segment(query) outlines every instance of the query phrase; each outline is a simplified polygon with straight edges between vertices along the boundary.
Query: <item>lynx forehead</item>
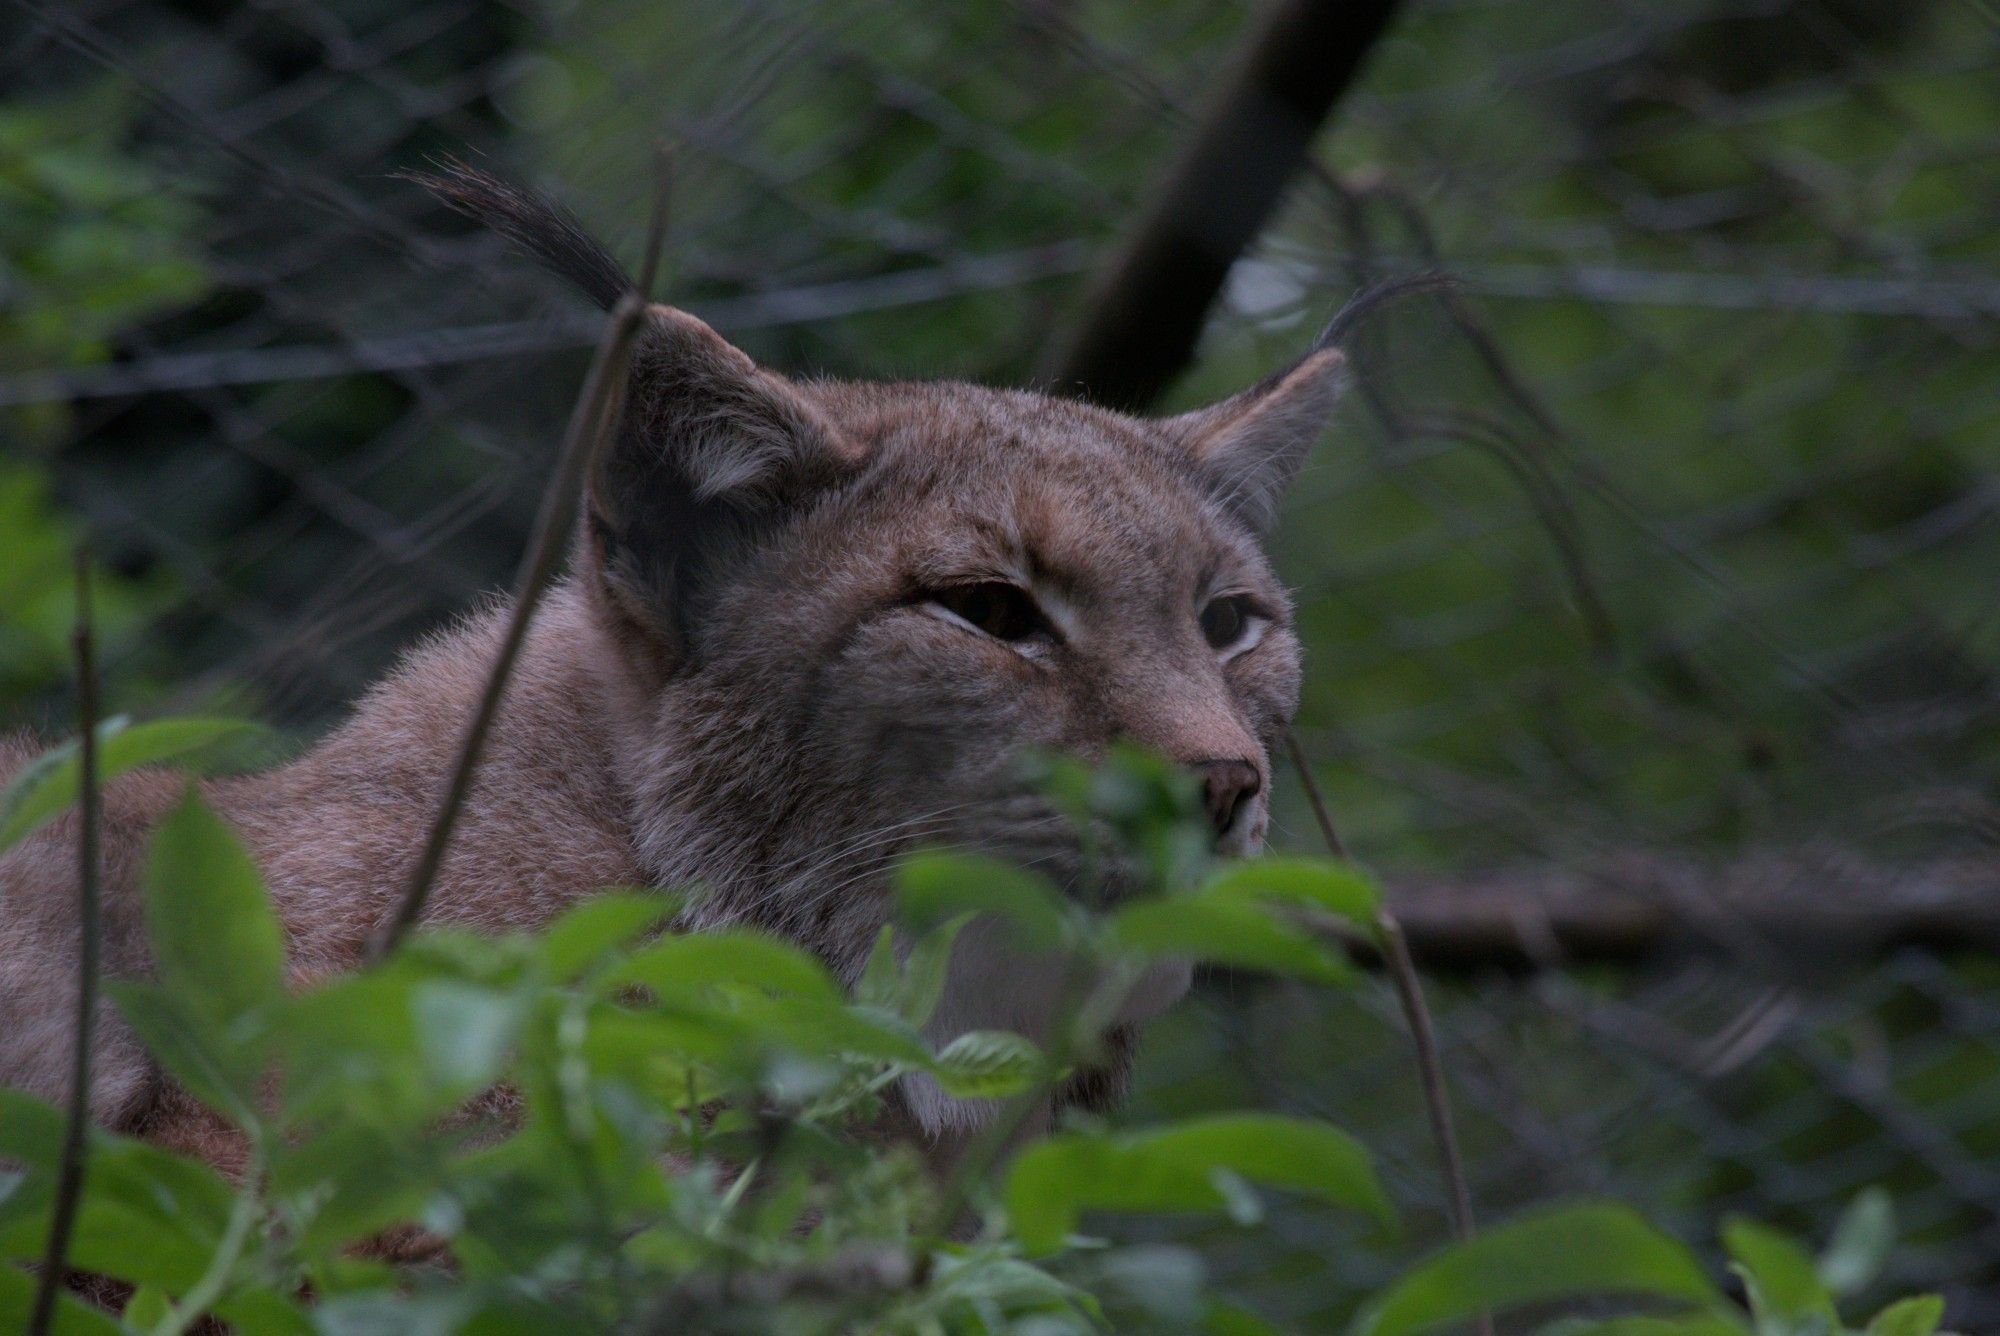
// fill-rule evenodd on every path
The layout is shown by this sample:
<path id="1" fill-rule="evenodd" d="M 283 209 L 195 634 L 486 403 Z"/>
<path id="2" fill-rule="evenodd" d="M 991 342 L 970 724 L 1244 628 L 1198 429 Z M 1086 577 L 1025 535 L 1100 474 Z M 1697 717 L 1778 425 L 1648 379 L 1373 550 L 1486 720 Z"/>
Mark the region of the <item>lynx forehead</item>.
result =
<path id="1" fill-rule="evenodd" d="M 652 306 L 635 347 L 622 422 L 589 484 L 570 576 L 538 613 L 429 909 L 430 918 L 487 927 L 532 927 L 607 884 L 703 885 L 689 927 L 747 921 L 796 938 L 853 979 L 884 919 L 887 868 L 915 844 L 966 845 L 1073 878 L 1079 859 L 1062 821 L 1014 777 L 1026 748 L 1095 752 L 1129 738 L 1200 773 L 1220 847 L 1255 849 L 1265 831 L 1272 747 L 1295 708 L 1299 668 L 1289 603 L 1258 545 L 1283 489 L 1323 426 L 1343 379 L 1341 353 L 1316 345 L 1294 366 L 1216 405 L 1174 417 L 1144 420 L 1042 395 L 950 383 L 864 384 L 789 379 L 759 365 L 686 311 Z M 451 752 L 491 662 L 505 608 L 490 608 L 413 650 L 329 739 L 280 771 L 210 784 L 209 799 L 240 831 L 265 869 L 300 979 L 351 967 L 403 886 Z M 0 865 L 0 1082 L 58 1090 L 73 942 L 67 826 L 55 824 Z M 609 307 L 631 289 L 619 267 L 556 208 L 489 178 L 456 170 L 427 183 Z M 988 1026 L 1034 1032 L 1046 1022 L 1050 962 L 1011 955 L 975 925 L 956 951 L 932 1037 Z M 232 1151 L 106 1013 L 93 1101 L 100 1119 L 228 1160 Z M 148 970 L 131 881 L 145 833 L 179 788 L 170 775 L 133 774 L 108 794 L 106 961 L 113 974 Z M 981 1114 L 917 1082 L 903 1089 L 902 1130 L 944 1146 Z M 1184 988 L 1186 976 L 1165 969 L 1133 991 L 1124 1019 L 1141 1022 Z M 30 752 L 0 745 L 0 776 Z M 1101 1095 L 1116 1072 L 1077 1085 Z"/>

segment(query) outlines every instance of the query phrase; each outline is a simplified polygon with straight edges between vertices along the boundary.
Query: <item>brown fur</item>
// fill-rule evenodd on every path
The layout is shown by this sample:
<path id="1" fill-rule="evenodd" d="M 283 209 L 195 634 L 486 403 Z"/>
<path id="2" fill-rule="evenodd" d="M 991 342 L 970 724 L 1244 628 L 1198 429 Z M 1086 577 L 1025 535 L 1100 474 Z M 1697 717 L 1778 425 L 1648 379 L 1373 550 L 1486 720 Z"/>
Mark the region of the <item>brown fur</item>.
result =
<path id="1" fill-rule="evenodd" d="M 747 921 L 804 943 L 852 980 L 885 914 L 884 870 L 915 844 L 953 843 L 989 850 L 1073 878 L 1077 853 L 1051 810 L 1014 780 L 1013 762 L 1028 747 L 1095 753 L 1124 737 L 1187 763 L 1238 761 L 1268 791 L 1271 749 L 1294 708 L 1300 667 L 1286 600 L 1255 540 L 1337 392 L 1340 354 L 1325 349 L 1225 404 L 1177 419 L 1143 420 L 1029 393 L 954 384 L 795 383 L 757 366 L 690 315 L 656 306 L 634 367 L 624 428 L 591 490 L 572 571 L 537 615 L 427 913 L 427 922 L 530 930 L 605 885 L 704 885 L 690 927 Z M 299 983 L 352 967 L 401 892 L 461 731 L 494 654 L 505 608 L 493 605 L 414 649 L 316 749 L 273 773 L 206 783 L 207 798 L 244 837 L 267 877 Z M 0 860 L 0 1081 L 57 1097 L 63 1088 L 76 936 L 73 908 L 74 817 L 64 817 Z M 100 1121 L 229 1163 L 227 1132 L 161 1076 L 113 1013 L 101 1020 L 92 1107 Z M 135 886 L 144 839 L 183 782 L 159 772 L 123 776 L 105 795 L 105 966 L 114 976 L 147 972 Z M 1046 970 L 974 935 L 958 955 L 935 1037 L 978 1024 L 1036 1028 Z M 1060 636 L 1010 644 L 952 618 L 929 595 L 974 580 L 1027 588 Z M 1242 593 L 1268 618 L 1253 646 L 1229 656 L 1210 647 L 1198 621 L 1205 598 Z M 950 1143 L 979 1113 L 910 1086 L 905 1116 L 913 1135 Z M 1246 798 L 1224 841 L 1238 851 L 1262 839 L 1264 792 Z M 1164 977 L 1125 1019 L 1144 1020 L 1185 981 Z M 12 773 L 36 748 L 0 742 L 0 777 Z"/>

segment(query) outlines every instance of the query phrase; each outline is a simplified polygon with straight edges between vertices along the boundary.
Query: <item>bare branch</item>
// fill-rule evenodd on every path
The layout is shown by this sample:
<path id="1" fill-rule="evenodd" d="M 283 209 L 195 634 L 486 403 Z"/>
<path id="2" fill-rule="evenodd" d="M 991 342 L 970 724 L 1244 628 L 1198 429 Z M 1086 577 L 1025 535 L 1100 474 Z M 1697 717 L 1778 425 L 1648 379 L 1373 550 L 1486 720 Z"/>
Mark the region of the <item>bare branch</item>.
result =
<path id="1" fill-rule="evenodd" d="M 1335 103 L 1350 86 L 1396 8 L 1394 0 L 1278 0 L 1239 56 L 1144 216 L 1094 287 L 1081 324 L 1047 369 L 1058 387 L 1079 388 L 1093 400 L 1119 407 L 1141 407 L 1156 398 L 1190 359 L 1211 305 L 1236 259 L 1263 227 Z"/>
<path id="2" fill-rule="evenodd" d="M 1834 849 L 1786 848 L 1746 854 L 1713 865 L 1682 856 L 1637 854 L 1564 868 L 1535 865 L 1515 869 L 1390 879 L 1388 894 L 1414 956 L 1432 971 L 1529 970 L 1593 963 L 1630 964 L 1696 954 L 1739 959 L 1744 939 L 1783 944 L 1779 967 L 1825 974 L 1866 964 L 1904 948 L 2000 954 L 2000 871 L 1986 858 L 1945 859 L 1917 866 L 1883 864 Z"/>
<path id="3" fill-rule="evenodd" d="M 80 545 L 75 555 L 76 616 L 73 639 L 78 694 L 79 742 L 78 932 L 79 938 L 76 1016 L 65 1135 L 50 1223 L 31 1315 L 26 1330 L 33 1336 L 43 1336 L 50 1330 L 57 1298 L 63 1283 L 68 1246 L 83 1191 L 87 1158 L 91 1053 L 100 969 L 99 852 L 100 803 L 96 728 L 99 711 L 91 611 L 89 553 Z"/>

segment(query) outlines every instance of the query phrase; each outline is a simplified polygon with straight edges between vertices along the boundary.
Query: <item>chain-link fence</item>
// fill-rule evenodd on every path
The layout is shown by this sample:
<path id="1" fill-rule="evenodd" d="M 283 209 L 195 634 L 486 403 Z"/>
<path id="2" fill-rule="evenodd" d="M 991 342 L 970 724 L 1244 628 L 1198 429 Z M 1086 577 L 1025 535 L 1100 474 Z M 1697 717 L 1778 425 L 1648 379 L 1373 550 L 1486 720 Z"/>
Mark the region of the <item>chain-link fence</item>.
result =
<path id="1" fill-rule="evenodd" d="M 1232 268 L 1177 401 L 1240 384 L 1294 356 L 1340 299 L 1374 278 L 1442 268 L 1461 286 L 1395 306 L 1364 327 L 1353 406 L 1298 486 L 1277 544 L 1311 652 L 1301 730 L 1353 846 L 1403 894 L 1419 947 L 1442 967 L 1439 1027 L 1484 1213 L 1561 1191 L 1623 1195 L 1704 1246 L 1709 1221 L 1738 1209 L 1817 1233 L 1860 1185 L 1886 1183 L 1910 1235 L 1886 1284 L 1942 1288 L 1963 1331 L 2000 1329 L 2000 470 L 2000 14 L 1976 0 L 1427 1 L 1396 6 L 1276 213 Z M 839 375 L 1034 379 L 1193 127 L 1257 13 L 1239 4 L 853 0 L 806 6 L 621 0 L 5 0 L 0 9 L 0 542 L 0 693 L 7 719 L 58 725 L 64 710 L 61 562 L 85 526 L 106 572 L 111 693 L 136 709 L 222 697 L 309 734 L 408 642 L 503 579 L 520 545 L 597 317 L 392 174 L 450 152 L 550 187 L 629 254 L 645 222 L 655 143 L 680 145 L 669 291 L 767 361 Z M 1394 1009 L 1220 978 L 1152 1039 L 1139 1098 L 1152 1111 L 1260 1100 L 1335 1117 L 1383 1153 L 1411 1203 L 1441 1201 Z M 1277 1221 L 1288 1254 L 1206 1239 L 1211 1263 L 1274 1319 L 1306 1329 L 1335 1320 L 1385 1254 L 1307 1219 Z M 1280 833 L 1303 844 L 1310 822 L 1288 794 Z"/>

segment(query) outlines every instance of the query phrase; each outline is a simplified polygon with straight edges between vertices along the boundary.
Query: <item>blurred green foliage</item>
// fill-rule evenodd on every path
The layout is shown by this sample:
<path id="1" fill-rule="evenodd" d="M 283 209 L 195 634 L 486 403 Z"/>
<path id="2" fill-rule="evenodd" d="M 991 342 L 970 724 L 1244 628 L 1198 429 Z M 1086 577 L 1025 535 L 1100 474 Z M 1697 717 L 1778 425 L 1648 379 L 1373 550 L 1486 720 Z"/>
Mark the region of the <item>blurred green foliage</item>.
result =
<path id="1" fill-rule="evenodd" d="M 117 336 L 142 321 L 198 300 L 212 283 L 199 243 L 200 215 L 184 193 L 164 191 L 157 172 L 130 151 L 137 92 L 107 80 L 56 99 L 0 104 L 0 372 L 89 367 L 109 359 Z M 45 445 L 64 428 L 60 403 L 34 405 L 41 413 L 12 410 L 8 426 Z"/>
<path id="2" fill-rule="evenodd" d="M 1110 1215 L 1214 1214 L 1255 1232 L 1273 1191 L 1370 1221 L 1377 1250 L 1398 1252 L 1397 1212 L 1364 1145 L 1324 1121 L 1242 1110 L 1114 1133 L 1081 1116 L 1002 1163 L 1010 1142 L 1074 1068 L 1097 1058 L 1129 986 L 1166 957 L 1259 970 L 1321 986 L 1350 978 L 1333 939 L 1301 932 L 1292 913 L 1309 906 L 1373 932 L 1375 889 L 1350 867 L 1292 859 L 1215 869 L 1149 857 L 1207 822 L 1189 786 L 1156 760 L 1125 755 L 1094 771 L 1058 765 L 1049 790 L 1081 820 L 1109 830 L 1121 863 L 1156 869 L 1133 902 L 1097 910 L 1026 873 L 939 853 L 904 880 L 914 936 L 900 953 L 888 927 L 852 996 L 799 947 L 743 929 L 663 936 L 683 902 L 672 892 L 610 892 L 584 900 L 535 936 L 427 932 L 366 969 L 289 992 L 282 929 L 247 852 L 192 791 L 157 829 L 145 866 L 144 914 L 156 976 L 106 986 L 155 1059 L 242 1140 L 245 1167 L 234 1183 L 202 1163 L 123 1137 L 95 1135 L 68 1257 L 75 1267 L 129 1286 L 116 1315 L 66 1295 L 59 1331 L 177 1336 L 211 1314 L 244 1336 L 299 1333 L 850 1332 L 964 1333 L 1265 1332 L 1278 1330 L 1210 1281 L 1198 1253 L 1078 1233 Z M 1895 1242 L 1886 1199 L 1872 1193 L 1851 1209 L 1818 1262 L 1784 1234 L 1746 1219 L 1724 1226 L 1750 1312 L 1731 1306 L 1686 1249 L 1624 1206 L 1590 1202 L 1546 1207 L 1420 1261 L 1362 1306 L 1354 1336 L 1402 1336 L 1486 1309 L 1605 1297 L 1646 1301 L 1668 1315 L 1543 1329 L 1695 1336 L 1840 1336 L 1834 1301 L 1874 1279 Z M 1016 1034 L 973 1032 L 932 1051 L 920 1028 L 938 1002 L 953 936 L 974 912 L 1032 921 L 1070 961 L 1068 995 L 1043 1048 Z M 15 1091 L 1 1096 L 0 1260 L 40 1258 L 54 1206 L 63 1115 Z M 988 1122 L 938 1177 L 913 1148 L 871 1136 L 885 1089 L 916 1073 L 987 1107 Z M 1923 1297 L 1884 1310 L 1868 1336 L 1933 1336 L 1943 1305 Z M 43 806 L 59 754 L 0 794 L 0 812 Z M 29 1273 L 0 1265 L 0 1322 L 22 1322 L 35 1290 Z M 1200 938 L 1160 942 L 1134 926 L 1157 905 L 1204 924 Z M 165 720 L 176 746 L 212 741 L 224 724 Z M 406 1260 L 373 1244 L 400 1229 Z"/>
<path id="3" fill-rule="evenodd" d="M 151 317 L 193 303 L 212 282 L 197 241 L 200 216 L 183 195 L 164 192 L 157 175 L 128 149 L 134 116 L 133 93 L 107 81 L 57 99 L 0 105 L 0 374 L 91 367 L 109 359 L 119 335 Z M 73 619 L 72 554 L 82 532 L 55 507 L 45 463 L 70 426 L 70 411 L 60 398 L 0 408 L 0 532 L 6 535 L 6 562 L 0 566 L 0 700 L 31 700 L 69 677 L 68 632 Z M 99 567 L 96 578 L 102 633 L 114 643 L 172 602 L 175 587 L 156 573 L 133 578 Z"/>

